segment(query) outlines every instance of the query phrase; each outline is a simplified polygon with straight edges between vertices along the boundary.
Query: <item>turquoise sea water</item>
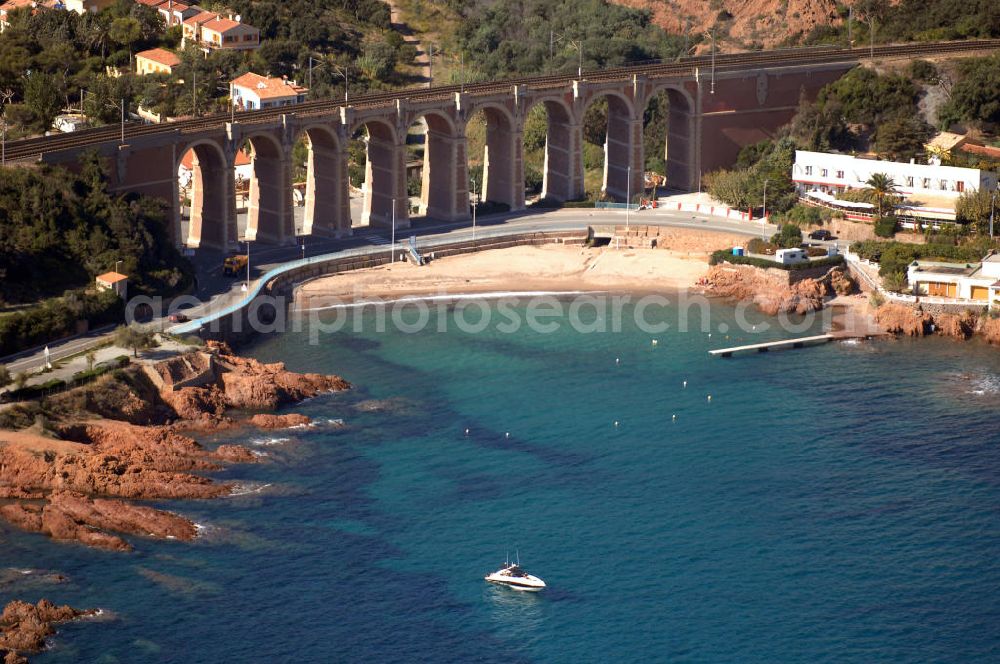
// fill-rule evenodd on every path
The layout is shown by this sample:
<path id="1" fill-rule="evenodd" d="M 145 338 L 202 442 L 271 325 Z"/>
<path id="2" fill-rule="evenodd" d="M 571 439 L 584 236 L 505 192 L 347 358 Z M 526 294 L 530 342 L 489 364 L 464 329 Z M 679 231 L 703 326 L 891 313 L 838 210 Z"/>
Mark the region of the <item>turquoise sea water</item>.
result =
<path id="1" fill-rule="evenodd" d="M 230 469 L 219 476 L 244 482 L 244 495 L 218 501 L 165 504 L 207 526 L 195 544 L 137 540 L 137 553 L 122 556 L 58 544 L 2 526 L 2 566 L 60 570 L 72 579 L 61 586 L 0 585 L 0 599 L 47 597 L 74 605 L 105 607 L 113 618 L 64 626 L 39 662 L 592 662 L 619 661 L 759 662 L 980 662 L 1000 660 L 1000 351 L 982 345 L 933 340 L 843 344 L 727 359 L 710 358 L 706 351 L 752 335 L 719 333 L 720 323 L 736 329 L 732 306 L 712 306 L 712 339 L 703 331 L 642 333 L 627 321 L 621 333 L 460 332 L 340 332 L 310 346 L 306 331 L 263 339 L 246 352 L 264 360 L 284 360 L 292 370 L 337 372 L 358 385 L 351 393 L 321 397 L 293 408 L 318 419 L 315 428 L 235 435 L 205 442 L 254 441 L 269 463 Z M 517 550 L 524 566 L 550 584 L 546 592 L 533 596 L 486 585 L 481 578 Z"/>

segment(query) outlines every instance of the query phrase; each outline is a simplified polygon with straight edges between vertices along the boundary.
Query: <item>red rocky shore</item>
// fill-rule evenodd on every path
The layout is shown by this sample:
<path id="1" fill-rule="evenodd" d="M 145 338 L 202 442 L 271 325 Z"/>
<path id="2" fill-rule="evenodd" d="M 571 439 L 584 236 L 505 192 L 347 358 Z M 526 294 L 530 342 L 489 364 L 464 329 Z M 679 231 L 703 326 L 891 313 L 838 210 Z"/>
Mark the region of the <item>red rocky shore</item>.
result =
<path id="1" fill-rule="evenodd" d="M 233 487 L 197 474 L 220 469 L 224 463 L 249 463 L 258 460 L 245 446 L 225 445 L 210 453 L 183 432 L 244 426 L 277 428 L 308 423 L 308 418 L 300 414 L 259 414 L 240 422 L 226 416 L 228 409 L 269 410 L 326 392 L 348 389 L 350 385 L 338 376 L 289 372 L 282 363 L 267 364 L 235 355 L 226 345 L 211 343 L 203 350 L 165 360 L 49 399 L 46 415 L 36 415 L 36 425 L 20 431 L 0 430 L 0 497 L 9 501 L 0 506 L 0 517 L 23 529 L 44 533 L 58 540 L 74 540 L 100 548 L 129 551 L 133 546 L 119 534 L 161 538 L 192 539 L 194 524 L 182 517 L 144 506 L 131 505 L 128 500 L 205 499 L 228 495 Z"/>
<path id="2" fill-rule="evenodd" d="M 0 655 L 4 655 L 3 664 L 24 664 L 28 660 L 22 655 L 36 653 L 45 648 L 45 639 L 54 633 L 54 625 L 82 617 L 97 614 L 96 610 L 80 610 L 67 606 L 57 606 L 43 598 L 37 605 L 15 600 L 6 605 L 0 618 Z"/>
<path id="3" fill-rule="evenodd" d="M 890 333 L 904 336 L 921 337 L 934 334 L 959 339 L 968 339 L 974 336 L 993 344 L 1000 344 L 1000 320 L 971 311 L 960 313 L 931 313 L 916 307 L 898 303 L 886 303 L 875 309 L 875 317 L 878 324 Z"/>
<path id="4" fill-rule="evenodd" d="M 309 418 L 300 414 L 258 414 L 237 420 L 226 414 L 232 409 L 247 411 L 270 410 L 327 392 L 349 389 L 350 385 L 338 376 L 287 371 L 282 363 L 264 363 L 235 355 L 225 344 L 208 343 L 204 349 L 103 377 L 94 383 L 46 399 L 43 403 L 15 405 L 4 412 L 5 421 L 22 423 L 20 429 L 0 429 L 0 517 L 17 528 L 42 533 L 58 541 L 75 542 L 110 551 L 132 551 L 136 538 L 191 540 L 197 535 L 194 523 L 182 515 L 130 502 L 136 500 L 210 499 L 231 494 L 233 487 L 204 476 L 226 464 L 255 462 L 259 459 L 242 445 L 223 445 L 210 452 L 187 434 L 237 427 L 278 428 L 308 424 Z M 37 605 L 11 602 L 0 620 L 0 656 L 6 649 L 5 664 L 24 661 L 21 654 L 39 651 L 53 624 L 86 614 L 69 607 L 57 607 L 44 600 Z"/>
<path id="5" fill-rule="evenodd" d="M 840 267 L 832 268 L 819 278 L 807 278 L 789 284 L 788 273 L 777 269 L 766 269 L 745 265 L 722 264 L 711 267 L 705 278 L 705 289 L 708 294 L 752 302 L 764 313 L 772 316 L 781 313 L 803 314 L 822 309 L 826 297 L 832 295 L 847 295 L 854 291 L 855 283 Z"/>

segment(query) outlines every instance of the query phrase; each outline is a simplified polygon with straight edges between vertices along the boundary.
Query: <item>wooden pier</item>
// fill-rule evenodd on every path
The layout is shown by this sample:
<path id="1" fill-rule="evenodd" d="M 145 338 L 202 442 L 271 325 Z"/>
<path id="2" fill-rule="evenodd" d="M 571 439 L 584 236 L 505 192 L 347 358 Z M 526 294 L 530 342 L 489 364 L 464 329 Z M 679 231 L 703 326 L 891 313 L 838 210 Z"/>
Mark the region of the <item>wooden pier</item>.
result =
<path id="1" fill-rule="evenodd" d="M 738 352 L 748 352 L 752 351 L 761 352 L 768 352 L 773 349 L 800 348 L 807 344 L 821 344 L 831 342 L 835 337 L 831 334 L 825 334 L 812 336 L 767 342 L 713 350 L 708 351 L 713 356 L 729 357 Z"/>

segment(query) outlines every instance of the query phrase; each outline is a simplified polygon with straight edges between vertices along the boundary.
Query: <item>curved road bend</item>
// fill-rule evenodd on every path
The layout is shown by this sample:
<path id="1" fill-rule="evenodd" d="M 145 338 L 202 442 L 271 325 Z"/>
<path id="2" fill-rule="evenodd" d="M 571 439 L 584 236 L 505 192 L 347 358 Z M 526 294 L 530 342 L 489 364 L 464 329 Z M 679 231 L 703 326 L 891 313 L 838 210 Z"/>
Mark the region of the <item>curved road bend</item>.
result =
<path id="1" fill-rule="evenodd" d="M 502 234 L 579 229 L 591 225 L 622 225 L 625 220 L 625 211 L 581 208 L 493 215 L 478 220 L 476 232 L 493 236 Z M 236 304 L 247 295 L 242 289 L 243 279 L 222 276 L 220 267 L 224 251 L 198 251 L 193 260 L 198 271 L 198 288 L 195 295 L 197 303 L 183 311 L 192 319 L 207 316 Z M 658 210 L 633 211 L 630 215 L 631 224 L 656 225 L 749 235 L 769 235 L 775 232 L 775 227 L 757 222 L 735 222 L 687 212 Z M 356 228 L 354 237 L 340 239 L 307 239 L 305 257 L 311 257 L 351 250 L 364 254 L 385 251 L 390 239 L 391 229 Z M 397 231 L 397 243 L 413 236 L 427 240 L 466 240 L 472 238 L 473 230 L 467 221 L 442 224 L 417 220 L 414 227 Z M 251 250 L 251 291 L 260 275 L 284 263 L 301 258 L 303 253 L 300 245 Z M 108 330 L 102 334 L 99 330 L 86 336 L 55 342 L 49 345 L 52 361 L 81 353 L 108 341 L 114 332 Z M 44 366 L 44 354 L 40 348 L 33 353 L 22 353 L 0 359 L 12 372 L 30 371 Z M 166 311 L 162 316 L 153 320 L 151 324 L 160 327 L 164 326 Z"/>

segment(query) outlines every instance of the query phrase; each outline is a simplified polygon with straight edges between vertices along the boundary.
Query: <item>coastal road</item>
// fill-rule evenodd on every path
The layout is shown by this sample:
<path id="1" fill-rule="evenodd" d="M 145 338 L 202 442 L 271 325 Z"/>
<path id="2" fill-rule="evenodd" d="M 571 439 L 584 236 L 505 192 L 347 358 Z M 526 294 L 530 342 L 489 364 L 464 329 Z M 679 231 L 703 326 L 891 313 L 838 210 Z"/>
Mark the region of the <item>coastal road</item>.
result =
<path id="1" fill-rule="evenodd" d="M 456 241 L 471 239 L 474 233 L 517 233 L 579 229 L 591 225 L 620 225 L 626 222 L 626 211 L 586 208 L 535 211 L 531 210 L 480 217 L 474 230 L 470 222 L 442 223 L 431 220 L 414 219 L 410 228 L 397 229 L 396 240 L 401 242 L 412 236 L 422 239 L 452 239 Z M 261 247 L 251 244 L 251 283 L 272 268 L 295 259 L 334 253 L 348 249 L 374 253 L 384 251 L 390 240 L 391 229 L 356 227 L 352 237 L 340 239 L 305 239 L 305 246 Z M 226 253 L 213 250 L 198 250 L 192 259 L 197 269 L 197 290 L 182 311 L 191 318 L 200 317 L 234 304 L 244 296 L 243 286 L 245 278 L 224 277 L 221 273 L 221 263 Z M 627 215 L 631 224 L 666 226 L 765 237 L 777 231 L 773 225 L 756 222 L 737 222 L 689 212 L 668 211 L 661 209 L 634 211 Z M 107 327 L 80 336 L 48 344 L 52 361 L 81 353 L 110 341 L 114 327 Z M 0 359 L 12 373 L 42 369 L 45 361 L 42 347 Z M 148 323 L 159 330 L 166 326 L 166 311 Z"/>

